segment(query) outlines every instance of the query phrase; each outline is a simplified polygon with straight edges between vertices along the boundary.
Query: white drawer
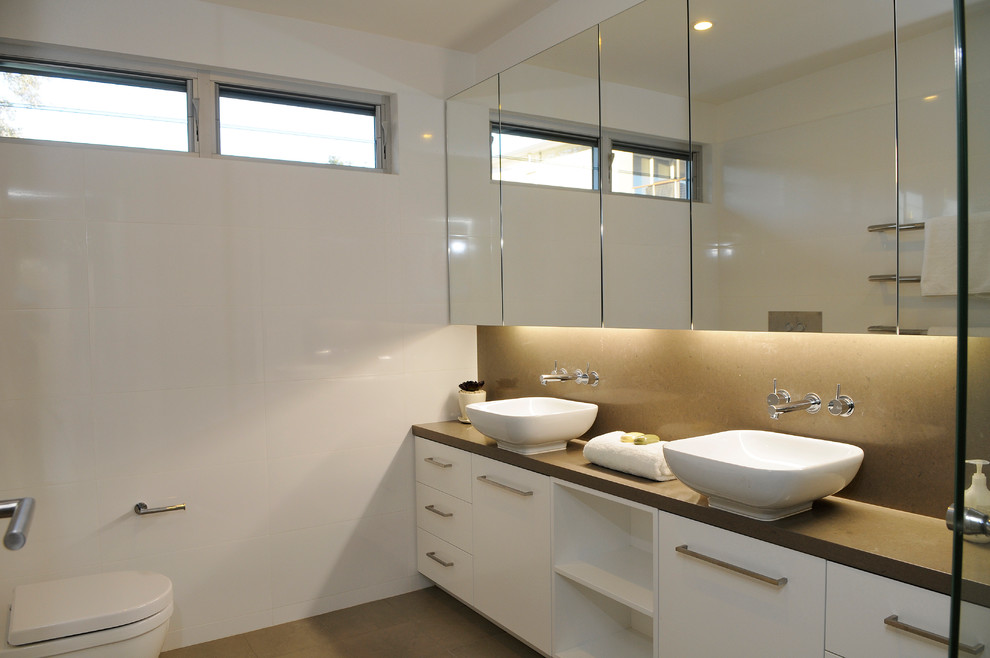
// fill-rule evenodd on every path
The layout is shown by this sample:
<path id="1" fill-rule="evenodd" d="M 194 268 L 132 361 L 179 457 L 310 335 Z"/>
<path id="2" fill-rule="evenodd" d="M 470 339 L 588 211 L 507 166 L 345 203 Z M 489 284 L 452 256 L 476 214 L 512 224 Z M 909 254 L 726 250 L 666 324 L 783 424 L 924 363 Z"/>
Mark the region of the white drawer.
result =
<path id="1" fill-rule="evenodd" d="M 471 454 L 464 451 L 415 436 L 415 445 L 416 481 L 466 501 L 471 502 Z"/>
<path id="2" fill-rule="evenodd" d="M 442 588 L 469 605 L 473 604 L 473 561 L 471 555 L 421 529 L 417 529 L 417 570 Z"/>
<path id="3" fill-rule="evenodd" d="M 472 536 L 472 504 L 418 482 L 416 486 L 417 514 L 417 526 L 437 537 L 471 554 Z"/>
<path id="4" fill-rule="evenodd" d="M 827 567 L 826 650 L 846 658 L 904 658 L 945 657 L 947 645 L 919 636 L 912 628 L 948 638 L 950 619 L 949 614 L 950 602 L 948 596 L 830 562 Z M 963 602 L 960 643 L 973 646 L 979 644 L 990 645 L 990 609 Z M 910 628 L 896 627 L 884 621 L 896 615 L 896 623 Z"/>

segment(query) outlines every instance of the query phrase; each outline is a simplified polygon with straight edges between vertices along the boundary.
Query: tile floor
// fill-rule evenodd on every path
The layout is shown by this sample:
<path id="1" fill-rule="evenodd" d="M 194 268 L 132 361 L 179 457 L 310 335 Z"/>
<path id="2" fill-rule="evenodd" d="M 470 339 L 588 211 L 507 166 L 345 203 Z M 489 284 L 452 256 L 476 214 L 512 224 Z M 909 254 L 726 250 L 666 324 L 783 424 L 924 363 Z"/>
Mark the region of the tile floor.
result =
<path id="1" fill-rule="evenodd" d="M 163 653 L 162 658 L 450 658 L 536 658 L 540 655 L 438 588 L 433 587 L 318 616 Z"/>

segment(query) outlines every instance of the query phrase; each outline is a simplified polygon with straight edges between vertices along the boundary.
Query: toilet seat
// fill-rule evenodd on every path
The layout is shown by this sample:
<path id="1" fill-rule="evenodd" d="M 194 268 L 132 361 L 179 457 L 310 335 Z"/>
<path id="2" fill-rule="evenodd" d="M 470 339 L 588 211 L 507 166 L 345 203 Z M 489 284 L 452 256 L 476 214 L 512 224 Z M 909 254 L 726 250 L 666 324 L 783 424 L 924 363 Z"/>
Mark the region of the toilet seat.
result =
<path id="1" fill-rule="evenodd" d="M 57 641 L 61 639 L 128 626 L 160 615 L 167 610 L 166 619 L 172 612 L 172 584 L 166 576 L 152 572 L 126 571 L 97 574 L 61 580 L 19 586 L 15 588 L 10 613 L 7 637 L 8 645 L 14 647 Z"/>

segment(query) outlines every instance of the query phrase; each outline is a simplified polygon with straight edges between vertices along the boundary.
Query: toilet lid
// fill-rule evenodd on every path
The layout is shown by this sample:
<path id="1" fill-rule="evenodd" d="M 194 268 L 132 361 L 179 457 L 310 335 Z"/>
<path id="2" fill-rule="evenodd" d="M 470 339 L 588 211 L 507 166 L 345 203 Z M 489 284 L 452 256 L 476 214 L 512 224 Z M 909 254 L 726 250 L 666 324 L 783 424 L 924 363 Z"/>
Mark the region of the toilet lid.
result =
<path id="1" fill-rule="evenodd" d="M 14 590 L 9 621 L 8 642 L 16 646 L 106 629 L 132 623 L 151 616 L 164 609 L 172 602 L 172 584 L 168 578 L 158 573 L 139 571 L 121 571 L 18 586 Z"/>

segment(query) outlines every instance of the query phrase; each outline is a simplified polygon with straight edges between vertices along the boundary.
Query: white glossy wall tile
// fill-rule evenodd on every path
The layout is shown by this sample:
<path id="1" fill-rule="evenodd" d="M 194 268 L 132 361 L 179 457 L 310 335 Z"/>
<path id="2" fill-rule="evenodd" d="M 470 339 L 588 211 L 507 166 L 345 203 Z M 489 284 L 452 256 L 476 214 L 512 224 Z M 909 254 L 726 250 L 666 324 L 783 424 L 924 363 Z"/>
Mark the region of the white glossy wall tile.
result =
<path id="1" fill-rule="evenodd" d="M 153 1 L 136 0 L 127 6 L 137 28 L 116 35 L 122 5 L 112 0 L 94 0 L 85 16 L 74 15 L 71 4 L 56 0 L 44 3 L 54 19 L 41 25 L 3 7 L 0 36 L 167 57 L 181 46 L 181 60 L 320 80 L 396 94 L 395 172 L 388 174 L 96 147 L 0 142 L 0 445 L 0 498 L 34 496 L 38 504 L 28 543 L 20 552 L 0 551 L 0 627 L 14 584 L 130 567 L 160 571 L 173 579 L 176 606 L 165 648 L 201 642 L 424 587 L 414 562 L 413 462 L 410 424 L 455 418 L 457 383 L 477 376 L 475 327 L 448 325 L 446 272 L 443 73 L 459 54 L 252 13 L 185 0 L 163 17 Z M 156 31 L 162 21 L 178 20 L 227 39 L 224 49 L 206 38 L 163 42 Z M 138 518 L 132 508 L 139 500 L 151 506 L 186 503 L 186 511 Z M 256 44 L 261 38 L 279 50 L 259 60 Z M 71 35 L 60 28 L 65 15 L 79 20 Z"/>

